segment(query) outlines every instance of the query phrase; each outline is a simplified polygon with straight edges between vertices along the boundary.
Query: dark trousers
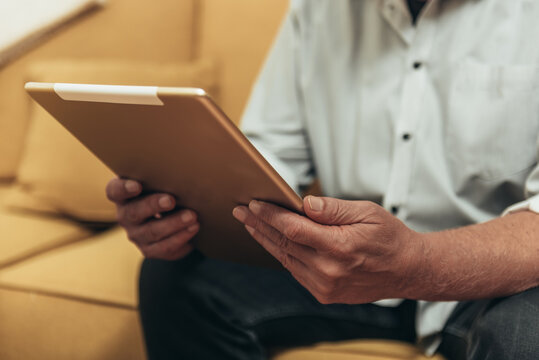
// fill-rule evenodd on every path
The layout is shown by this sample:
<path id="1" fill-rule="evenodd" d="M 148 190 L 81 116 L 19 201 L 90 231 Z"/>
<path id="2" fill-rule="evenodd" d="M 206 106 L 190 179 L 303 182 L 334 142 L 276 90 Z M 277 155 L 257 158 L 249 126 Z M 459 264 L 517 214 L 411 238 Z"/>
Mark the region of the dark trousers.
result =
<path id="1" fill-rule="evenodd" d="M 183 260 L 172 262 L 145 259 L 140 276 L 140 308 L 146 343 L 150 359 L 267 359 L 270 349 L 310 344 L 318 342 L 365 338 L 394 339 L 413 343 L 415 339 L 414 323 L 415 315 L 415 301 L 406 301 L 398 308 L 387 308 L 370 304 L 360 305 L 322 305 L 286 272 L 251 267 L 208 259 L 195 252 Z M 539 290 L 534 289 L 508 298 L 460 303 L 446 325 L 440 350 L 448 359 L 504 359 L 539 360 Z"/>

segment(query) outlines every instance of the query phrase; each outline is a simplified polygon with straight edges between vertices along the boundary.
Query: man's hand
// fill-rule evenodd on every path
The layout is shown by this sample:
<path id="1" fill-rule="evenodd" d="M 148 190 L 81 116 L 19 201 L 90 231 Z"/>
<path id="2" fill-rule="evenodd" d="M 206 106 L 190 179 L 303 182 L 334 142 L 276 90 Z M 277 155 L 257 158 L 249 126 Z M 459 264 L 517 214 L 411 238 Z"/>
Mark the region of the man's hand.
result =
<path id="1" fill-rule="evenodd" d="M 167 260 L 175 260 L 183 257 L 192 251 L 193 247 L 189 242 L 199 229 L 196 214 L 190 210 L 176 210 L 176 203 L 174 197 L 168 194 L 153 194 L 141 197 L 142 187 L 138 182 L 131 180 L 113 179 L 108 184 L 106 189 L 107 197 L 116 204 L 118 221 L 127 232 L 129 238 L 140 250 L 146 257 Z"/>
<path id="2" fill-rule="evenodd" d="M 416 282 L 414 277 L 422 259 L 423 243 L 421 236 L 407 227 L 383 208 L 371 202 L 359 201 L 345 201 L 332 198 L 321 198 L 309 196 L 304 201 L 304 206 L 307 217 L 299 215 L 277 206 L 253 200 L 248 206 L 239 206 L 234 209 L 233 214 L 262 246 L 282 263 L 286 269 L 323 304 L 334 303 L 345 303 L 352 304 L 373 302 L 381 299 L 406 297 L 409 287 Z"/>

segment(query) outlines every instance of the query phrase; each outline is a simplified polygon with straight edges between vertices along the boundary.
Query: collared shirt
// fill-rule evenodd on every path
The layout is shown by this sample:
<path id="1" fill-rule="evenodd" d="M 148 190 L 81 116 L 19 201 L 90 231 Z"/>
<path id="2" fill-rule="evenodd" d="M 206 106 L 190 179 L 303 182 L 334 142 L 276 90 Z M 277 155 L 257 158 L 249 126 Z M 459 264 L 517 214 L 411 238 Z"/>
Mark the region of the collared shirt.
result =
<path id="1" fill-rule="evenodd" d="M 318 177 L 325 195 L 339 198 L 369 200 L 380 204 L 417 232 L 431 232 L 484 222 L 502 215 L 510 206 L 512 212 L 521 209 L 539 210 L 539 168 L 537 164 L 539 119 L 539 0 L 432 0 L 427 3 L 414 27 L 406 0 L 293 0 L 279 36 L 256 85 L 243 118 L 243 131 L 293 188 L 298 189 Z M 438 333 L 443 327 L 456 302 L 419 302 L 416 331 L 421 338 Z"/>

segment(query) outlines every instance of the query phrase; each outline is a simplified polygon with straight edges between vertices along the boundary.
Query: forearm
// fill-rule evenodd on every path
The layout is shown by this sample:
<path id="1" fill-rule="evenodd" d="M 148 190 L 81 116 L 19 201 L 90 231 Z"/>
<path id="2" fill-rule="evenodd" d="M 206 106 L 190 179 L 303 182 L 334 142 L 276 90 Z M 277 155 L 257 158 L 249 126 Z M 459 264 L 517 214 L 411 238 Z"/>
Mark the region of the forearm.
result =
<path id="1" fill-rule="evenodd" d="M 499 297 L 514 294 L 539 285 L 539 215 L 531 212 L 520 212 L 485 223 L 439 232 L 420 235 L 422 246 L 422 260 L 418 265 L 408 297 L 417 299 L 437 301 L 464 300 Z"/>

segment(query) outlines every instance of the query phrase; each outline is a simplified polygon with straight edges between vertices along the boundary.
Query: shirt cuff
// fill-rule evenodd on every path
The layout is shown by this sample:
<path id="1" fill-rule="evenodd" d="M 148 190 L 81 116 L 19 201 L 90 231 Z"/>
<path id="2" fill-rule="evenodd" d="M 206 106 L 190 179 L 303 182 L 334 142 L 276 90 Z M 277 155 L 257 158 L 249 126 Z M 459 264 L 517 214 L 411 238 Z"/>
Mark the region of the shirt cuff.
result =
<path id="1" fill-rule="evenodd" d="M 539 195 L 536 195 L 526 200 L 513 205 L 506 209 L 502 214 L 502 216 L 504 216 L 522 211 L 531 211 L 539 214 Z"/>

